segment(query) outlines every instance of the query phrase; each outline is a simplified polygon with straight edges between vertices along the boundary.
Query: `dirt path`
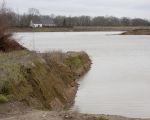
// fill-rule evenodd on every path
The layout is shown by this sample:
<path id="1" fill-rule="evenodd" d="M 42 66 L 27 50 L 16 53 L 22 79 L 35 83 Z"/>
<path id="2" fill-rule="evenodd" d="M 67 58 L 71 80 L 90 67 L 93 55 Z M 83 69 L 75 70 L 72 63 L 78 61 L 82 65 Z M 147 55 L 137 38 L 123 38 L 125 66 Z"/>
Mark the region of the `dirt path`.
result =
<path id="1" fill-rule="evenodd" d="M 18 102 L 13 102 L 15 103 L 8 103 L 1 105 L 0 106 L 0 120 L 150 120 L 150 119 L 138 119 L 128 118 L 120 116 L 112 115 L 97 115 L 81 114 L 76 112 L 66 111 L 57 112 L 55 111 L 47 111 L 37 110 L 30 108 L 26 105 L 22 103 Z"/>
<path id="2" fill-rule="evenodd" d="M 92 115 L 82 114 L 71 112 L 62 112 L 46 111 L 42 111 L 34 110 L 22 115 L 16 115 L 11 117 L 5 118 L 0 119 L 1 120 L 145 120 L 143 119 L 138 119 L 128 118 L 120 116 L 116 116 L 104 115 Z M 150 120 L 150 119 L 146 119 L 149 120 Z"/>

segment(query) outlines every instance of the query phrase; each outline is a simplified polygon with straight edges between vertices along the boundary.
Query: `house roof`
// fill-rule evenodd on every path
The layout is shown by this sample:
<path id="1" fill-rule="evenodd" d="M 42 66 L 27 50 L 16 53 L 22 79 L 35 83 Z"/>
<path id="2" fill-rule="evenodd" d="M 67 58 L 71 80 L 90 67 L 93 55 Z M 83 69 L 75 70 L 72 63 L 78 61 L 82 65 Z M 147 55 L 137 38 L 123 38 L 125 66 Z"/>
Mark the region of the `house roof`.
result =
<path id="1" fill-rule="evenodd" d="M 39 19 L 34 18 L 33 20 L 32 18 L 32 23 L 35 24 L 42 24 L 41 20 Z"/>
<path id="2" fill-rule="evenodd" d="M 32 19 L 32 23 L 35 24 L 54 24 L 54 21 L 51 19 L 41 18 L 43 19 Z"/>
<path id="3" fill-rule="evenodd" d="M 51 19 L 41 19 L 42 24 L 54 24 L 54 21 Z"/>

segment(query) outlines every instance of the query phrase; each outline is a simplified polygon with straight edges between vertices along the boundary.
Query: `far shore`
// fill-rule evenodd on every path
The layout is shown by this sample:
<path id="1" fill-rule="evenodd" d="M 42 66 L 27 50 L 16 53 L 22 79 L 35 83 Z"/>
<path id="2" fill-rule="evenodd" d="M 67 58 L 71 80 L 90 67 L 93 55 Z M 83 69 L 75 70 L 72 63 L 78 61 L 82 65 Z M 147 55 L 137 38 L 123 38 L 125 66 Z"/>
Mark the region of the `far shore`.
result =
<path id="1" fill-rule="evenodd" d="M 150 26 L 135 26 L 137 27 L 129 26 L 123 26 L 119 27 L 121 26 L 117 27 L 112 26 L 110 27 L 101 27 L 97 26 L 99 27 L 93 26 L 76 26 L 74 27 L 55 27 L 43 28 L 39 28 L 23 27 L 24 28 L 18 27 L 13 27 L 8 30 L 11 32 L 92 32 L 107 31 L 131 31 L 137 29 L 150 29 Z"/>

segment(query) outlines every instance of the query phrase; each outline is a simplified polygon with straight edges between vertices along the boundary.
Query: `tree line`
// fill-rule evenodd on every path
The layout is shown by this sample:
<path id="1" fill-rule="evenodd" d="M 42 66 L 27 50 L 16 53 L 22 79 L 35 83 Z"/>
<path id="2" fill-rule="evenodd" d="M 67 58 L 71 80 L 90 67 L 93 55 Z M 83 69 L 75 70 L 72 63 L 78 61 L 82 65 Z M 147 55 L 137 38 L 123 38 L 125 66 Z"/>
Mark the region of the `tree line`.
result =
<path id="1" fill-rule="evenodd" d="M 150 21 L 145 19 L 137 18 L 132 19 L 127 17 L 119 18 L 112 16 L 99 16 L 95 17 L 87 16 L 72 16 L 74 17 L 68 16 L 70 17 L 66 16 L 46 15 L 41 15 L 38 9 L 32 8 L 29 9 L 26 13 L 22 14 L 20 14 L 6 7 L 6 5 L 4 1 L 0 7 L 0 22 L 7 22 L 8 25 L 14 27 L 29 27 L 30 23 L 30 21 L 34 19 L 38 20 L 42 19 L 53 20 L 56 26 L 60 27 L 75 26 L 150 26 Z"/>

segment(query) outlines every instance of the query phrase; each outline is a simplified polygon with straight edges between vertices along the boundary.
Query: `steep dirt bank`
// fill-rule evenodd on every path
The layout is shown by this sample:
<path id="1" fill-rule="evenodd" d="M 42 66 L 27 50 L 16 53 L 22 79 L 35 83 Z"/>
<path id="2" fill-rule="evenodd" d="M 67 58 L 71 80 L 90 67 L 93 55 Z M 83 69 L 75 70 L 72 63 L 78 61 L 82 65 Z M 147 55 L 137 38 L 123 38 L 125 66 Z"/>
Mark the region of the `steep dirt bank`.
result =
<path id="1" fill-rule="evenodd" d="M 150 35 L 150 29 L 134 29 L 136 30 L 131 30 L 123 33 L 120 35 Z"/>
<path id="2" fill-rule="evenodd" d="M 91 61 L 88 55 L 84 52 L 70 52 L 66 53 L 56 52 L 40 54 L 34 52 L 24 51 L 5 53 L 0 53 L 0 117 L 1 114 L 9 111 L 14 111 L 9 108 L 5 110 L 4 103 L 7 107 L 8 102 L 12 104 L 18 101 L 27 105 L 28 106 L 38 109 L 61 110 L 62 110 L 68 107 L 73 103 L 77 89 L 77 84 L 76 80 L 90 69 Z M 15 104 L 16 107 L 19 104 Z"/>
<path id="3" fill-rule="evenodd" d="M 26 48 L 25 48 L 13 39 L 12 34 L 8 32 L 8 31 L 7 27 L 0 23 L 0 52 L 8 52 L 16 50 L 26 50 Z"/>

